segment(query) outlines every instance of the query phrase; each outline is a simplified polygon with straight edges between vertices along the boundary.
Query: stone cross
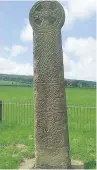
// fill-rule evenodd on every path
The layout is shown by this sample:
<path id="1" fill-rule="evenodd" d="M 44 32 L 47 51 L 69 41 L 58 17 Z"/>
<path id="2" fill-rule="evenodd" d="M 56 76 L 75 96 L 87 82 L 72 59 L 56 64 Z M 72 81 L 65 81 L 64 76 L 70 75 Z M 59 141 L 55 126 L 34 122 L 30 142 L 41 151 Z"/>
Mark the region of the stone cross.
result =
<path id="1" fill-rule="evenodd" d="M 66 101 L 64 89 L 64 81 L 63 58 L 62 46 L 61 35 L 61 29 L 64 23 L 65 19 L 65 15 L 64 10 L 60 3 L 56 1 L 37 1 L 31 9 L 29 15 L 29 20 L 31 25 L 33 29 L 33 41 L 34 47 L 33 51 L 34 59 L 34 72 L 35 94 L 35 168 L 50 168 L 54 169 L 58 168 L 62 169 L 63 168 L 67 169 L 70 168 L 69 144 L 68 125 L 66 105 Z"/>

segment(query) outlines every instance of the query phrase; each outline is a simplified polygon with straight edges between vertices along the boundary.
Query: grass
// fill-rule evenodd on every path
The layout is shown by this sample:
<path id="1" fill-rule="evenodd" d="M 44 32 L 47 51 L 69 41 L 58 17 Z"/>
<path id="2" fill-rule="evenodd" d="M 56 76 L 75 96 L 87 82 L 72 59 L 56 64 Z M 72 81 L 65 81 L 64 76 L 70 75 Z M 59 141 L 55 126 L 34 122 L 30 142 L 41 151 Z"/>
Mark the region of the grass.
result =
<path id="1" fill-rule="evenodd" d="M 67 104 L 70 105 L 81 105 L 92 106 L 96 106 L 96 90 L 94 89 L 88 89 L 72 88 L 67 88 L 66 90 L 66 94 Z M 17 87 L 19 86 L 15 87 L 10 86 L 8 87 L 0 86 L 0 100 L 6 100 L 11 101 L 15 100 L 19 101 L 28 100 L 33 100 L 33 88 L 31 87 Z"/>
<path id="2" fill-rule="evenodd" d="M 0 86 L 0 100 L 15 101 L 13 100 L 17 101 L 15 100 L 19 101 L 28 100 L 32 100 L 33 98 L 33 89 L 30 87 L 21 87 L 17 86 L 17 87 L 10 86 L 8 87 L 4 86 Z"/>
<path id="3" fill-rule="evenodd" d="M 32 153 L 33 151 L 34 153 L 34 121 L 33 106 L 23 106 L 22 104 L 16 105 L 13 104 L 9 106 L 6 103 L 3 109 L 4 113 L 4 117 L 6 121 L 2 121 L 0 124 L 0 169 L 16 169 L 19 167 L 20 163 L 23 159 L 27 157 L 31 157 Z M 96 121 L 95 109 L 87 109 L 81 108 L 77 110 L 78 109 L 72 108 L 68 108 L 69 135 L 71 152 L 71 158 L 84 161 L 85 167 L 85 169 L 95 169 L 96 165 L 95 166 L 96 152 L 96 148 L 95 123 L 96 125 L 95 119 Z M 96 99 L 95 94 L 96 96 L 96 91 L 91 89 L 86 89 L 68 88 L 66 90 L 67 104 L 70 105 L 81 105 L 94 106 L 95 108 Z M 1 100 L 5 100 L 10 101 L 19 100 L 25 100 L 29 101 L 34 98 L 33 97 L 33 89 L 29 87 L 30 88 L 24 87 L 5 87 L 1 86 L 0 89 L 0 94 Z M 24 108 L 25 107 L 25 111 L 23 110 Z M 20 147 L 16 146 L 20 145 Z"/>
<path id="4" fill-rule="evenodd" d="M 33 138 L 31 138 L 33 134 L 33 127 L 30 126 L 14 125 L 0 124 L 0 156 L 0 169 L 16 169 L 18 168 L 21 161 L 24 157 L 28 157 L 32 155 L 32 153 L 34 150 L 34 142 Z M 27 149 L 27 151 L 24 147 L 24 150 L 22 147 L 18 148 L 17 147 L 16 148 L 17 144 L 21 144 L 28 148 Z"/>
<path id="5" fill-rule="evenodd" d="M 70 105 L 83 105 L 86 106 L 84 105 L 89 106 L 96 106 L 96 90 L 94 89 L 87 89 L 73 88 L 67 88 L 66 90 L 66 94 L 67 104 Z"/>
<path id="6" fill-rule="evenodd" d="M 31 125 L 27 126 L 19 125 L 2 125 L 1 123 L 0 128 L 0 168 L 3 169 L 15 169 L 19 168 L 20 163 L 23 159 L 27 157 L 31 157 L 32 153 L 33 151 L 34 153 L 34 130 L 33 123 L 31 127 Z M 84 161 L 86 170 L 87 169 L 91 169 L 95 168 L 95 158 L 96 160 L 95 151 L 96 147 L 95 136 L 95 131 L 82 131 L 84 130 L 77 131 L 73 131 L 72 128 L 69 132 L 70 143 L 71 151 L 71 158 Z M 20 148 L 16 148 L 17 144 L 22 144 L 27 147 L 27 150 Z"/>

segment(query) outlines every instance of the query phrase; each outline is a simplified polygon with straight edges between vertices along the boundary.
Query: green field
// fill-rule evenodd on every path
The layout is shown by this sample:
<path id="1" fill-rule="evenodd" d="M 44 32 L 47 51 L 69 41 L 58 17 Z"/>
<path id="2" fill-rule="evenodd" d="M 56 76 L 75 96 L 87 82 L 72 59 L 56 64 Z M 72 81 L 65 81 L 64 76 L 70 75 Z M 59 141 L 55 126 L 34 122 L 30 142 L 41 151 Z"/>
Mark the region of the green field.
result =
<path id="1" fill-rule="evenodd" d="M 34 118 L 33 105 L 29 106 L 24 106 L 19 102 L 19 103 L 10 105 L 6 104 L 4 106 L 4 118 L 5 118 L 0 124 L 0 169 L 16 169 L 19 167 L 20 163 L 24 158 L 32 156 L 32 152 L 34 152 Z M 69 134 L 70 142 L 71 154 L 71 158 L 73 159 L 82 160 L 84 161 L 85 169 L 93 169 L 97 166 L 95 165 L 96 153 L 96 141 L 95 130 L 96 118 L 95 109 L 87 109 L 82 107 L 80 108 L 68 108 L 68 114 Z M 73 105 L 77 106 L 78 105 L 84 106 L 95 107 L 96 103 L 96 91 L 93 89 L 87 89 L 68 88 L 66 91 L 67 104 L 68 106 Z M 33 103 L 33 89 L 29 87 L 6 87 L 0 86 L 0 100 L 6 101 L 29 101 Z"/>
<path id="2" fill-rule="evenodd" d="M 79 105 L 94 106 L 95 108 L 96 104 L 96 90 L 94 89 L 88 89 L 72 88 L 68 88 L 67 87 L 66 92 L 67 105 Z M 30 101 L 32 100 L 33 102 L 33 88 L 31 87 L 17 87 L 19 86 L 15 87 L 10 86 L 8 87 L 0 86 L 0 100 L 15 101 L 19 101 L 24 100 L 22 101 L 29 100 L 27 101 L 31 100 Z"/>

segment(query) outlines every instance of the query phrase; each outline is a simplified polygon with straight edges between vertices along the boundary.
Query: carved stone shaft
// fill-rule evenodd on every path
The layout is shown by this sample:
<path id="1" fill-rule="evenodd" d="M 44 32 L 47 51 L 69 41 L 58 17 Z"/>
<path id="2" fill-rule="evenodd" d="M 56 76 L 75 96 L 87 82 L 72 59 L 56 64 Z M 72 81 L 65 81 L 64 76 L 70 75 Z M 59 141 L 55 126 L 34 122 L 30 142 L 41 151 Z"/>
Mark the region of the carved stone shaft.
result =
<path id="1" fill-rule="evenodd" d="M 63 8 L 58 2 L 54 1 L 40 1 L 35 4 L 30 11 L 29 18 L 30 23 L 33 29 L 34 51 L 34 72 L 35 94 L 35 157 L 36 161 L 35 166 L 37 168 L 52 168 L 54 169 L 59 168 L 63 168 L 67 169 L 70 168 L 69 144 L 68 129 L 67 113 L 66 106 L 66 101 L 64 93 L 64 81 L 63 58 L 62 46 L 61 35 L 61 28 L 64 24 L 65 16 Z"/>

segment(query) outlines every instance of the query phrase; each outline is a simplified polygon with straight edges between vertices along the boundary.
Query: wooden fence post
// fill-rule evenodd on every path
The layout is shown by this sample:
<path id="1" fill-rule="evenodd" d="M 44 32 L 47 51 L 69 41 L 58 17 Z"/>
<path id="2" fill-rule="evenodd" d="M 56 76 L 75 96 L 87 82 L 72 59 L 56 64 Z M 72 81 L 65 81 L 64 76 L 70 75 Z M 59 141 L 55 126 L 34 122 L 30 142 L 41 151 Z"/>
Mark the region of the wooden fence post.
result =
<path id="1" fill-rule="evenodd" d="M 0 121 L 2 121 L 2 101 L 0 101 Z"/>

